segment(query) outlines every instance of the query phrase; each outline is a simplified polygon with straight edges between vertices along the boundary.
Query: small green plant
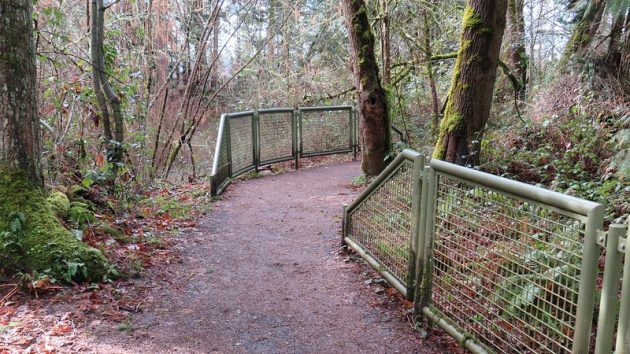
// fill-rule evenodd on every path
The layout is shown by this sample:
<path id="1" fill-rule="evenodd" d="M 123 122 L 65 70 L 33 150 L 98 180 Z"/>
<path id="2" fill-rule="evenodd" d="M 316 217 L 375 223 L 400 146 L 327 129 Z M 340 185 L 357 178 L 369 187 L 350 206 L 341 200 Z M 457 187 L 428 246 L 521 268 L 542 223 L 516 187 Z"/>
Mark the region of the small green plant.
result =
<path id="1" fill-rule="evenodd" d="M 352 183 L 355 186 L 362 186 L 367 184 L 368 182 L 368 180 L 366 176 L 362 174 L 353 178 Z"/>

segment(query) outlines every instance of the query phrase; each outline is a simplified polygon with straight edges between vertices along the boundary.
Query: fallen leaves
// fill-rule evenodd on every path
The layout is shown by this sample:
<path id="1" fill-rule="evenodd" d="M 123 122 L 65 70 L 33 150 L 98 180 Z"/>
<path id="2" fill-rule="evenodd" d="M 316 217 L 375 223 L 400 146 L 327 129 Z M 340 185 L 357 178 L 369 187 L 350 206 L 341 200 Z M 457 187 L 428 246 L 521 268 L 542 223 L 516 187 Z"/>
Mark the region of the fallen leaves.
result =
<path id="1" fill-rule="evenodd" d="M 187 184 L 146 192 L 136 208 L 122 215 L 111 215 L 106 209 L 96 213 L 100 222 L 83 230 L 83 241 L 100 249 L 125 274 L 130 278 L 106 284 L 76 285 L 70 288 L 59 286 L 47 277 L 37 279 L 23 288 L 17 284 L 0 284 L 0 353 L 55 353 L 59 350 L 73 352 L 78 351 L 76 338 L 81 335 L 104 328 L 129 327 L 130 316 L 143 311 L 146 292 L 158 283 L 150 281 L 137 282 L 132 279 L 134 275 L 148 269 L 164 276 L 158 277 L 169 286 L 179 288 L 172 279 L 180 275 L 167 272 L 163 265 L 174 263 L 179 257 L 174 249 L 175 242 L 169 237 L 177 231 L 196 227 L 198 218 L 208 211 L 211 203 L 209 184 Z"/>

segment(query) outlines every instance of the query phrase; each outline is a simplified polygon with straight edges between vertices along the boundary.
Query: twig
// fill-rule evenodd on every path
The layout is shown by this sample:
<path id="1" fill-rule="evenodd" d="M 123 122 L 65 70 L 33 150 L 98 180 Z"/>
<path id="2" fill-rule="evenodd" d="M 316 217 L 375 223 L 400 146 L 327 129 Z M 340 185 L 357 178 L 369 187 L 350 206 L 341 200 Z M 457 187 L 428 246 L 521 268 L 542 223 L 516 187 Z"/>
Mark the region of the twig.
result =
<path id="1" fill-rule="evenodd" d="M 0 306 L 4 306 L 5 302 L 9 300 L 12 297 L 18 292 L 19 286 L 15 285 L 14 289 L 13 289 L 4 297 L 0 301 Z"/>

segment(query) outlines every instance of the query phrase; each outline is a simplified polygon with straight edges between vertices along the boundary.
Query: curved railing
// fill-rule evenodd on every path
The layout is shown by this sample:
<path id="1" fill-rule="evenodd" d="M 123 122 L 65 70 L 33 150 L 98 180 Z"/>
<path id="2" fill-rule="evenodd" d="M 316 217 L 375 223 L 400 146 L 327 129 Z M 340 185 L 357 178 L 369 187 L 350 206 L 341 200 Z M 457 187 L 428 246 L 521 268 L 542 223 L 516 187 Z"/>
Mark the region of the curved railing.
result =
<path id="1" fill-rule="evenodd" d="M 429 319 L 451 335 L 472 352 L 521 353 L 589 353 L 592 324 L 598 325 L 594 353 L 610 354 L 616 333 L 615 353 L 630 353 L 630 256 L 627 251 L 630 246 L 630 234 L 624 239 L 627 229 L 620 225 L 611 225 L 609 232 L 603 232 L 603 207 L 599 204 L 436 160 L 425 165 L 425 158 L 415 151 L 405 149 L 363 192 L 352 204 L 344 207 L 343 241 L 380 272 L 388 282 L 414 303 L 415 315 Z M 603 274 L 599 273 L 600 254 L 606 248 L 606 264 Z"/>
<path id="2" fill-rule="evenodd" d="M 211 176 L 212 195 L 219 195 L 230 183 L 236 177 L 265 165 L 293 160 L 296 170 L 299 166 L 299 158 L 338 154 L 354 153 L 355 158 L 358 150 L 358 114 L 352 105 L 339 106 L 288 108 L 276 108 L 223 114 L 221 118 Z M 399 140 L 405 141 L 404 135 L 399 129 L 392 127 L 393 133 L 397 135 Z"/>

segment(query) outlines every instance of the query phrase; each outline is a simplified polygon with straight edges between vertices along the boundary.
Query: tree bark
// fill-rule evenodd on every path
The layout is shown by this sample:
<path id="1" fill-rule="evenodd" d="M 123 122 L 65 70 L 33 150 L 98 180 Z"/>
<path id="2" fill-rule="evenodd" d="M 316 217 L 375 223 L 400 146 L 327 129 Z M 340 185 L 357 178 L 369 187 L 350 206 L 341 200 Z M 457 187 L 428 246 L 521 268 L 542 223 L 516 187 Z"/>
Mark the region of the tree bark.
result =
<path id="1" fill-rule="evenodd" d="M 625 79 L 630 84 L 630 19 L 627 18 L 625 28 L 625 39 L 623 44 L 623 48 L 621 52 L 620 67 L 620 76 Z"/>
<path id="2" fill-rule="evenodd" d="M 124 124 L 120 98 L 109 83 L 109 78 L 106 72 L 104 49 L 105 16 L 104 16 L 106 9 L 103 5 L 103 0 L 92 0 L 91 5 L 92 9 L 91 38 L 91 53 L 93 83 L 100 111 L 100 115 L 103 120 L 104 133 L 104 137 L 106 141 L 108 162 L 112 163 L 112 169 L 115 179 L 118 163 L 122 162 L 124 153 L 122 145 L 124 140 Z M 113 132 L 110 117 L 110 110 L 113 116 Z"/>
<path id="3" fill-rule="evenodd" d="M 0 252 L 0 272 L 9 275 L 19 272 L 43 272 L 60 281 L 101 281 L 110 267 L 101 253 L 77 240 L 59 221 L 52 212 L 46 199 L 40 159 L 41 147 L 37 99 L 36 54 L 33 36 L 33 0 L 0 1 L 0 231 L 3 239 L 9 235 L 16 240 L 10 248 L 3 247 L 4 252 Z M 70 274 L 69 262 L 79 263 L 83 269 Z M 14 228 L 16 222 L 21 226 Z"/>
<path id="4" fill-rule="evenodd" d="M 434 137 L 438 135 L 439 130 L 440 112 L 440 102 L 438 94 L 436 82 L 433 69 L 433 63 L 432 58 L 433 54 L 432 49 L 432 40 L 431 36 L 429 11 L 426 8 L 423 12 L 423 28 L 422 28 L 424 40 L 424 50 L 426 65 L 426 72 L 428 77 L 431 94 L 432 120 L 432 134 Z M 433 9 L 435 5 L 432 0 L 427 4 Z"/>
<path id="5" fill-rule="evenodd" d="M 524 4 L 524 0 L 508 0 L 507 22 L 508 24 L 508 36 L 509 40 L 508 47 L 508 58 L 510 65 L 513 69 L 513 74 L 521 81 L 521 86 L 518 92 L 518 97 L 521 101 L 525 100 L 526 96 L 527 68 L 527 60 L 525 46 L 525 25 L 523 8 Z"/>
<path id="6" fill-rule="evenodd" d="M 588 47 L 592 42 L 593 38 L 596 34 L 602 19 L 603 13 L 606 6 L 606 0 L 590 0 L 584 13 L 575 26 L 571 37 L 566 46 L 561 59 L 558 64 L 558 68 L 562 71 L 574 56 L 581 56 L 585 54 Z"/>
<path id="7" fill-rule="evenodd" d="M 390 31 L 390 21 L 388 5 L 388 0 L 379 0 L 380 23 L 381 45 L 381 50 L 383 73 L 383 82 L 386 86 L 391 83 L 391 54 Z"/>
<path id="8" fill-rule="evenodd" d="M 0 1 L 0 164 L 4 167 L 22 171 L 32 183 L 42 188 L 44 184 L 40 158 L 41 142 L 40 125 L 38 115 L 37 86 L 35 84 L 37 80 L 36 69 L 31 0 Z"/>
<path id="9" fill-rule="evenodd" d="M 439 136 L 433 157 L 461 165 L 475 165 L 479 164 L 480 143 L 490 111 L 499 58 L 500 50 L 506 19 L 507 0 L 468 0 L 464 13 L 462 27 L 461 43 L 456 61 L 444 116 L 441 123 Z"/>
<path id="10" fill-rule="evenodd" d="M 368 18 L 367 8 L 364 0 L 342 0 L 346 22 L 349 33 L 349 45 L 353 71 L 353 75 L 358 94 L 358 105 L 360 134 L 362 142 L 362 171 L 369 176 L 377 176 L 385 167 L 385 157 L 390 148 L 390 123 L 386 95 L 379 78 L 379 71 L 374 52 L 375 40 Z"/>

